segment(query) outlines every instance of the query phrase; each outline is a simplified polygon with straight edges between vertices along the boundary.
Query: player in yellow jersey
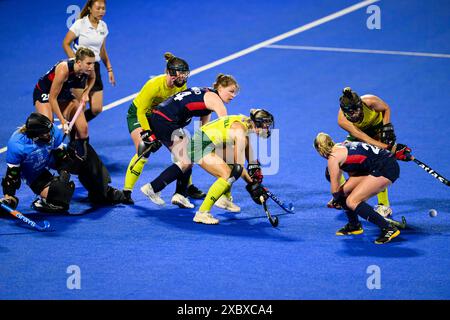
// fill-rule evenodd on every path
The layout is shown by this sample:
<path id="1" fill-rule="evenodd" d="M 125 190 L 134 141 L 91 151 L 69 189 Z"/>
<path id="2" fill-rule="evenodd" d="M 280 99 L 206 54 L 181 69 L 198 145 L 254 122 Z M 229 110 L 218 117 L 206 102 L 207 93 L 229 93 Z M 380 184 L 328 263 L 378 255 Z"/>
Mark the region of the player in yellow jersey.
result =
<path id="1" fill-rule="evenodd" d="M 161 145 L 155 138 L 149 124 L 149 118 L 152 112 L 153 108 L 171 96 L 177 93 L 187 89 L 186 83 L 189 76 L 189 67 L 186 61 L 168 52 L 164 56 L 167 62 L 165 74 L 158 75 L 147 82 L 130 105 L 127 115 L 128 128 L 136 149 L 136 153 L 130 161 L 126 173 L 124 187 L 124 193 L 127 204 L 133 204 L 134 202 L 131 197 L 131 193 L 148 159 L 149 154 L 156 151 Z M 188 191 L 188 195 L 195 198 L 202 198 L 206 195 L 194 186 L 190 184 Z M 139 157 L 144 150 L 151 150 L 142 157 L 138 160 Z"/>
<path id="2" fill-rule="evenodd" d="M 349 86 L 343 89 L 343 94 L 340 98 L 340 109 L 338 115 L 338 125 L 349 133 L 347 141 L 360 141 L 385 149 L 391 150 L 395 144 L 396 138 L 391 120 L 391 111 L 389 105 L 380 98 L 374 95 L 367 94 L 360 97 Z M 378 194 L 378 204 L 375 209 L 382 216 L 387 217 L 392 214 L 388 197 L 387 189 L 385 189 Z M 334 207 L 330 201 L 328 207 Z"/>
<path id="3" fill-rule="evenodd" d="M 268 111 L 261 109 L 251 109 L 250 116 L 238 115 L 233 115 L 222 117 L 203 126 L 197 130 L 190 144 L 189 154 L 192 160 L 197 163 L 206 171 L 217 178 L 216 182 L 210 187 L 206 196 L 202 204 L 196 213 L 193 221 L 198 223 L 211 224 L 218 224 L 219 220 L 211 215 L 210 211 L 215 202 L 223 195 L 229 191 L 233 183 L 241 176 L 247 183 L 246 189 L 250 194 L 255 203 L 261 204 L 260 199 L 261 195 L 267 200 L 267 195 L 261 184 L 262 178 L 261 169 L 249 171 L 244 169 L 245 159 L 249 164 L 247 168 L 249 170 L 251 164 L 257 163 L 257 159 L 253 159 L 248 133 L 254 132 L 259 136 L 265 138 L 269 137 L 274 124 L 274 118 Z M 233 151 L 231 157 L 227 157 L 227 150 L 231 147 Z"/>

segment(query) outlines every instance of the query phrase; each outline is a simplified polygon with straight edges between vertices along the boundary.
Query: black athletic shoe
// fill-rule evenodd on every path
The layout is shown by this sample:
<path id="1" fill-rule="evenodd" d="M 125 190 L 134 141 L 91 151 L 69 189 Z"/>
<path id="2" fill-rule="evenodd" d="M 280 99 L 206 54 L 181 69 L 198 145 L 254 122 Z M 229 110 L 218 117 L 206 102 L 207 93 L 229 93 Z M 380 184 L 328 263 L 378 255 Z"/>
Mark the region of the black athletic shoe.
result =
<path id="1" fill-rule="evenodd" d="M 361 234 L 363 233 L 363 229 L 361 224 L 360 221 L 357 225 L 353 225 L 349 223 L 348 223 L 343 227 L 336 232 L 336 235 L 340 235 L 338 236 L 345 235 L 356 235 Z"/>
<path id="2" fill-rule="evenodd" d="M 128 190 L 123 190 L 124 199 L 122 203 L 125 204 L 130 205 L 134 205 L 134 201 L 131 197 L 131 195 L 132 191 Z"/>
<path id="3" fill-rule="evenodd" d="M 386 243 L 390 241 L 394 238 L 398 236 L 400 233 L 400 232 L 396 226 L 390 225 L 389 227 L 385 228 L 382 229 L 379 238 L 378 237 L 375 241 L 375 244 L 382 244 Z"/>
<path id="4" fill-rule="evenodd" d="M 190 198 L 197 199 L 204 199 L 206 196 L 206 194 L 200 190 L 194 185 L 193 184 L 189 186 L 188 186 L 187 190 L 187 194 Z"/>

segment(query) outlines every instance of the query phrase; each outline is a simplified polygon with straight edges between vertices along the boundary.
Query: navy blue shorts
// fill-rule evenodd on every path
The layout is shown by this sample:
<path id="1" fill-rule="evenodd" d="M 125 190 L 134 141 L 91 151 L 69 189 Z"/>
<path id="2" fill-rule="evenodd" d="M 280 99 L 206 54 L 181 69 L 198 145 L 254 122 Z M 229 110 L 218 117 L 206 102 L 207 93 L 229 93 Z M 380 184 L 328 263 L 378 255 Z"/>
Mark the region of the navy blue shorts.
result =
<path id="1" fill-rule="evenodd" d="M 42 91 L 36 86 L 33 92 L 33 104 L 35 104 L 37 100 L 41 103 L 49 103 L 49 93 L 44 92 Z M 72 94 L 70 90 L 71 89 L 65 89 L 63 88 L 57 98 L 58 101 L 71 101 L 75 99 L 76 99 Z"/>
<path id="2" fill-rule="evenodd" d="M 393 183 L 399 178 L 400 173 L 400 169 L 397 161 L 393 156 L 388 158 L 383 158 L 383 159 L 377 162 L 377 164 L 376 168 L 369 173 L 371 175 L 377 177 L 382 176 L 388 179 Z"/>
<path id="3" fill-rule="evenodd" d="M 168 148 L 172 146 L 173 142 L 175 136 L 182 138 L 186 136 L 184 129 L 174 122 L 170 121 L 166 119 L 162 116 L 158 114 L 152 113 L 149 119 L 149 122 L 151 129 L 155 135 L 161 142 L 163 144 Z"/>

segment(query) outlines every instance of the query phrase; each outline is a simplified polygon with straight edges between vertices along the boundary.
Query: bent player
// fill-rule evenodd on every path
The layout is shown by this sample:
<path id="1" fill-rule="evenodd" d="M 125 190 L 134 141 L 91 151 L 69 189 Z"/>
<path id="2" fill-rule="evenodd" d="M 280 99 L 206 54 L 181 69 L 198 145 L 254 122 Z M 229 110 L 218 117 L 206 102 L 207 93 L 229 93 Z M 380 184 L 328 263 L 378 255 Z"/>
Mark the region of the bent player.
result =
<path id="1" fill-rule="evenodd" d="M 228 75 L 219 74 L 212 88 L 205 88 L 193 87 L 177 94 L 171 97 L 159 105 L 154 109 L 150 118 L 150 125 L 153 131 L 153 140 L 158 140 L 170 150 L 176 161 L 176 162 L 166 169 L 155 179 L 150 183 L 143 186 L 140 190 L 153 202 L 159 205 L 163 205 L 164 201 L 160 196 L 160 192 L 170 183 L 178 179 L 176 191 L 171 202 L 182 208 L 193 208 L 194 206 L 186 197 L 187 184 L 192 170 L 192 163 L 187 154 L 187 148 L 189 140 L 183 129 L 190 123 L 193 117 L 200 117 L 202 125 L 208 123 L 212 112 L 216 113 L 219 118 L 227 115 L 227 110 L 224 104 L 231 102 L 239 91 L 239 87 L 236 81 L 232 76 Z M 227 203 L 227 207 L 232 207 L 231 199 L 226 199 Z"/>
<path id="2" fill-rule="evenodd" d="M 396 141 L 396 137 L 393 126 L 391 122 L 391 111 L 389 105 L 380 98 L 374 95 L 368 94 L 359 97 L 357 93 L 352 91 L 350 87 L 346 87 L 343 91 L 343 95 L 339 98 L 340 104 L 340 109 L 338 113 L 338 125 L 348 132 L 347 141 L 361 141 L 375 146 L 382 149 L 391 150 Z M 375 208 L 376 211 L 386 218 L 392 214 L 388 197 L 388 189 L 380 191 L 378 195 L 378 204 Z"/>
<path id="3" fill-rule="evenodd" d="M 80 100 L 85 102 L 89 101 L 89 94 L 95 82 L 95 73 L 94 69 L 95 55 L 93 51 L 87 48 L 79 48 L 75 54 L 75 58 L 60 61 L 56 64 L 44 75 L 39 80 L 35 87 L 33 94 L 33 101 L 37 112 L 41 113 L 53 122 L 53 112 L 61 122 L 64 133 L 69 134 L 69 122 L 76 110 L 80 102 L 72 94 L 71 89 L 80 87 L 83 83 L 84 90 Z M 75 121 L 77 153 L 84 158 L 86 150 L 86 144 L 89 140 L 88 136 L 88 126 L 84 113 L 81 113 Z"/>
<path id="4" fill-rule="evenodd" d="M 401 144 L 396 144 L 392 147 L 393 153 L 375 146 L 360 142 L 349 142 L 342 144 L 336 144 L 328 134 L 319 133 L 314 140 L 314 146 L 317 152 L 328 161 L 328 168 L 330 176 L 331 190 L 334 205 L 338 205 L 345 209 L 349 223 L 337 231 L 335 235 L 363 234 L 363 228 L 357 217 L 359 216 L 377 225 L 382 230 L 379 236 L 375 241 L 376 245 L 386 243 L 399 235 L 400 231 L 387 221 L 366 202 L 370 198 L 396 181 L 400 172 L 399 166 L 396 160 L 409 161 L 411 149 Z M 340 184 L 340 178 L 343 172 L 348 172 L 350 177 L 344 184 Z"/>
<path id="5" fill-rule="evenodd" d="M 246 188 L 252 198 L 257 204 L 261 205 L 260 197 L 268 198 L 261 183 L 263 177 L 260 168 L 252 165 L 251 175 L 244 169 L 245 159 L 249 163 L 248 170 L 252 163 L 259 162 L 251 157 L 249 150 L 251 148 L 248 134 L 253 131 L 259 136 L 263 138 L 268 138 L 274 125 L 274 118 L 268 111 L 261 109 L 251 109 L 250 116 L 240 115 L 232 115 L 220 118 L 205 125 L 196 131 L 190 145 L 189 151 L 191 159 L 197 163 L 206 171 L 217 178 L 216 182 L 209 188 L 207 195 L 199 209 L 196 213 L 193 220 L 194 222 L 207 224 L 218 224 L 219 220 L 210 213 L 212 207 L 216 201 L 223 195 L 229 192 L 234 182 L 241 177 L 247 182 Z M 227 151 L 222 149 L 224 145 L 233 150 L 233 160 L 226 159 Z"/>

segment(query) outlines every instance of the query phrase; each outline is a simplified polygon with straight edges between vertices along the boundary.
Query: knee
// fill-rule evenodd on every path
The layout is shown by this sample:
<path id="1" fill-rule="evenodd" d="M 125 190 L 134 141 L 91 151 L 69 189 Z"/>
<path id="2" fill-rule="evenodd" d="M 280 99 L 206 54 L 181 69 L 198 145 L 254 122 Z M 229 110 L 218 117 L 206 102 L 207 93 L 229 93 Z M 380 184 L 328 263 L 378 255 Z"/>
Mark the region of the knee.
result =
<path id="1" fill-rule="evenodd" d="M 179 166 L 182 171 L 185 172 L 191 169 L 192 169 L 193 165 L 191 162 L 179 162 L 178 166 Z"/>
<path id="2" fill-rule="evenodd" d="M 243 166 L 239 164 L 234 164 L 233 166 L 232 164 L 231 170 L 227 179 L 227 181 L 231 184 L 232 184 L 237 180 L 239 179 L 243 171 Z"/>
<path id="3" fill-rule="evenodd" d="M 350 195 L 350 196 L 347 197 L 346 202 L 347 207 L 351 210 L 354 211 L 356 208 L 361 202 Z"/>

